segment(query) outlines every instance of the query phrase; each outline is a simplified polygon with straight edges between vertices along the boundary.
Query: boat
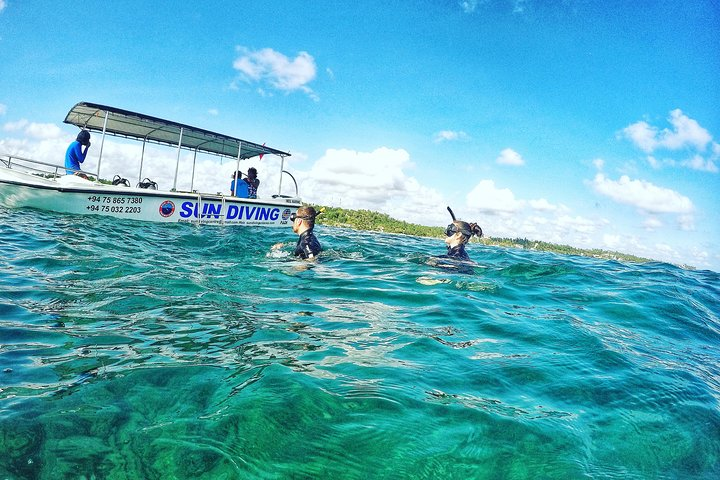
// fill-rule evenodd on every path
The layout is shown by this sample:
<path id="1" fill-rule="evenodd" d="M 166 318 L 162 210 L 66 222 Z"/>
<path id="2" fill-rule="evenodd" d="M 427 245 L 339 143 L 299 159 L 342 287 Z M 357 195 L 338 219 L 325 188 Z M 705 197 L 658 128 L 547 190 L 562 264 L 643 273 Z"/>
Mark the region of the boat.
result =
<path id="1" fill-rule="evenodd" d="M 285 158 L 291 155 L 287 152 L 237 138 L 135 112 L 93 103 L 81 102 L 72 107 L 63 122 L 101 135 L 97 172 L 78 171 L 67 174 L 65 166 L 0 153 L 0 204 L 10 208 L 30 208 L 70 214 L 96 215 L 151 222 L 211 224 L 278 227 L 289 224 L 290 215 L 302 204 L 294 177 L 284 169 Z M 235 161 L 238 172 L 241 161 L 255 157 L 261 159 L 266 155 L 280 157 L 280 169 L 278 193 L 267 198 L 240 198 L 230 194 L 214 193 L 198 193 L 193 187 L 195 180 L 195 165 L 198 153 Z M 113 182 L 99 180 L 106 135 L 142 142 L 137 183 L 116 175 Z M 156 144 L 176 149 L 177 160 L 173 185 L 169 190 L 161 190 L 154 181 L 144 179 L 142 174 L 146 144 Z M 189 192 L 176 189 L 182 150 L 193 152 L 193 166 Z M 289 176 L 295 187 L 295 196 L 281 195 L 283 175 Z M 64 152 L 58 152 L 58 158 L 64 158 Z"/>

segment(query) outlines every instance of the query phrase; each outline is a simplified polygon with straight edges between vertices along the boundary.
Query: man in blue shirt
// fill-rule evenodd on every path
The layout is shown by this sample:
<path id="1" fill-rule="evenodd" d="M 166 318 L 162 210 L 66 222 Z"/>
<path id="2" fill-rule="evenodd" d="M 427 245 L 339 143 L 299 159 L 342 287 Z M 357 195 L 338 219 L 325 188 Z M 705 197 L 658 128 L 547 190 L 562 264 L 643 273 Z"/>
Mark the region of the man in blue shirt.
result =
<path id="1" fill-rule="evenodd" d="M 70 144 L 66 152 L 65 161 L 66 174 L 71 175 L 75 174 L 84 178 L 88 178 L 85 174 L 78 171 L 81 169 L 80 164 L 83 163 L 86 158 L 90 145 L 90 134 L 86 129 L 79 132 L 76 140 Z"/>
<path id="2" fill-rule="evenodd" d="M 231 180 L 230 191 L 231 195 L 236 197 L 243 198 L 249 198 L 248 184 L 243 180 L 241 179 L 242 173 L 239 170 L 231 175 L 232 181 Z M 237 183 L 237 189 L 235 188 Z"/>

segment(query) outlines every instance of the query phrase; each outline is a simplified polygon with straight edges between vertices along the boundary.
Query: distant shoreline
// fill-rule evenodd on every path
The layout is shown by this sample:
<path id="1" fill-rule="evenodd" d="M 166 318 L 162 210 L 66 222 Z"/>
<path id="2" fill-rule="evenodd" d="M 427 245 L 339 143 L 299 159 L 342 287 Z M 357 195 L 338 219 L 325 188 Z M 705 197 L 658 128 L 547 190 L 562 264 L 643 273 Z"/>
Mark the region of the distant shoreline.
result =
<path id="1" fill-rule="evenodd" d="M 355 210 L 317 205 L 316 209 L 324 209 L 323 214 L 317 217 L 317 224 L 322 225 L 349 228 L 359 230 L 403 234 L 420 237 L 439 238 L 444 238 L 444 229 L 440 227 L 430 227 L 397 220 L 385 214 L 366 210 Z M 640 263 L 656 262 L 657 260 L 645 258 L 619 252 L 599 249 L 584 249 L 524 238 L 513 238 L 483 237 L 472 242 L 486 245 L 556 253 L 567 255 L 574 255 L 595 258 Z M 681 268 L 694 269 L 694 267 L 684 266 Z"/>

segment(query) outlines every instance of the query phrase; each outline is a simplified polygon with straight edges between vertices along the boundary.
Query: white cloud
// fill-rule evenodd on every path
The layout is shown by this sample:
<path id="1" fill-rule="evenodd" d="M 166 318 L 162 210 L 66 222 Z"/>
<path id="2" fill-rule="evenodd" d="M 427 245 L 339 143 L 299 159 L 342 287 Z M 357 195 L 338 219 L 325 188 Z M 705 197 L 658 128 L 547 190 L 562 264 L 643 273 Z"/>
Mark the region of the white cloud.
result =
<path id="1" fill-rule="evenodd" d="M 708 131 L 699 125 L 697 121 L 684 115 L 680 109 L 675 109 L 670 114 L 669 122 L 673 125 L 674 129 L 672 131 L 665 129 L 660 136 L 660 146 L 671 150 L 675 150 L 690 146 L 703 152 L 712 138 Z"/>
<path id="2" fill-rule="evenodd" d="M 467 194 L 466 199 L 467 206 L 478 211 L 488 213 L 507 213 L 514 212 L 523 207 L 525 202 L 517 199 L 512 191 L 506 188 L 496 188 L 494 181 L 485 179 L 480 181 L 472 191 Z"/>
<path id="3" fill-rule="evenodd" d="M 613 250 L 617 248 L 621 245 L 621 239 L 620 235 L 604 234 L 603 237 L 603 244 L 606 249 Z"/>
<path id="4" fill-rule="evenodd" d="M 14 122 L 9 122 L 3 125 L 3 130 L 10 132 L 17 132 L 36 139 L 49 139 L 58 138 L 64 135 L 62 131 L 57 125 L 49 123 L 36 123 L 24 119 Z"/>
<path id="5" fill-rule="evenodd" d="M 218 116 L 219 114 L 219 110 L 215 108 L 212 108 L 208 110 L 208 114 L 212 116 Z"/>
<path id="6" fill-rule="evenodd" d="M 669 152 L 681 152 L 685 155 L 689 150 L 692 156 L 688 159 L 684 160 L 665 159 L 661 162 L 651 155 L 647 157 L 649 164 L 656 169 L 664 165 L 672 166 L 679 165 L 698 170 L 714 173 L 719 172 L 716 162 L 720 156 L 720 145 L 712 140 L 712 135 L 695 120 L 687 116 L 679 108 L 671 111 L 668 120 L 672 128 L 660 130 L 644 121 L 640 121 L 630 125 L 622 130 L 622 136 L 630 140 L 639 148 L 649 154 L 662 150 Z M 707 159 L 705 156 L 709 146 L 709 151 Z"/>
<path id="7" fill-rule="evenodd" d="M 0 0 L 0 12 L 1 12 L 6 8 L 6 4 L 5 0 Z"/>
<path id="8" fill-rule="evenodd" d="M 698 266 L 705 265 L 707 259 L 702 257 L 702 253 L 693 248 L 686 249 L 674 247 L 666 243 L 657 242 L 646 237 L 641 238 L 634 235 L 620 235 L 607 234 L 603 236 L 608 240 L 605 247 L 611 250 L 617 250 L 642 257 L 660 260 L 678 264 L 689 263 Z"/>
<path id="9" fill-rule="evenodd" d="M 703 158 L 701 155 L 697 154 L 690 159 L 684 162 L 683 161 L 683 165 L 695 170 L 711 172 L 712 173 L 718 173 L 718 168 L 713 158 L 707 159 Z"/>
<path id="10" fill-rule="evenodd" d="M 689 214 L 687 214 L 678 216 L 678 224 L 682 231 L 691 231 L 695 230 L 694 220 L 694 216 Z"/>
<path id="11" fill-rule="evenodd" d="M 62 131 L 57 125 L 49 123 L 42 124 L 38 123 L 30 123 L 25 130 L 26 135 L 31 137 L 41 139 L 58 138 L 64 135 Z"/>
<path id="12" fill-rule="evenodd" d="M 505 148 L 507 149 L 502 150 L 500 154 L 496 159 L 496 163 L 503 165 L 520 166 L 524 165 L 525 163 L 522 157 L 517 152 L 510 148 Z"/>
<path id="13" fill-rule="evenodd" d="M 434 143 L 440 143 L 444 141 L 449 141 L 468 140 L 469 136 L 463 131 L 458 131 L 444 130 L 434 134 L 433 139 Z"/>
<path id="14" fill-rule="evenodd" d="M 470 13 L 474 12 L 477 6 L 478 2 L 478 0 L 464 0 L 459 2 L 459 4 L 465 13 Z"/>
<path id="15" fill-rule="evenodd" d="M 438 224 L 445 220 L 446 215 L 441 207 L 445 202 L 441 194 L 431 188 L 423 186 L 414 178 L 408 175 L 407 170 L 413 167 L 409 153 L 402 149 L 393 149 L 382 147 L 370 152 L 362 152 L 346 149 L 328 149 L 322 157 L 316 161 L 308 172 L 298 172 L 297 176 L 302 186 L 302 195 L 310 202 L 328 204 L 353 209 L 368 209 L 386 213 L 399 219 L 426 224 Z"/>
<path id="16" fill-rule="evenodd" d="M 675 253 L 674 249 L 669 245 L 664 243 L 656 243 L 654 246 L 655 250 L 661 252 L 665 257 L 671 256 Z"/>
<path id="17" fill-rule="evenodd" d="M 623 175 L 618 181 L 611 180 L 599 172 L 592 182 L 593 189 L 598 193 L 608 197 L 619 203 L 633 206 L 645 212 L 652 213 L 679 213 L 684 214 L 693 212 L 694 207 L 690 199 L 670 189 L 656 186 L 649 182 L 641 180 L 631 180 L 627 175 Z"/>
<path id="18" fill-rule="evenodd" d="M 604 167 L 604 160 L 600 158 L 597 158 L 592 161 L 593 166 L 599 171 L 602 171 Z"/>
<path id="19" fill-rule="evenodd" d="M 639 121 L 623 129 L 624 136 L 629 139 L 639 147 L 639 148 L 648 153 L 654 151 L 657 146 L 658 142 L 656 138 L 658 133 L 657 129 L 650 126 L 646 121 Z"/>
<path id="20" fill-rule="evenodd" d="M 562 227 L 566 230 L 573 230 L 582 233 L 592 233 L 596 231 L 599 226 L 596 221 L 579 216 L 574 217 L 567 215 L 563 215 L 558 218 L 555 224 Z"/>
<path id="21" fill-rule="evenodd" d="M 29 120 L 23 119 L 15 122 L 8 122 L 3 125 L 3 131 L 14 132 L 23 130 L 29 123 Z"/>
<path id="22" fill-rule="evenodd" d="M 525 12 L 526 2 L 526 0 L 514 0 L 513 13 L 516 14 L 521 14 Z"/>
<path id="23" fill-rule="evenodd" d="M 557 206 L 552 204 L 545 199 L 541 198 L 536 200 L 530 200 L 529 203 L 531 207 L 535 210 L 542 211 L 555 211 L 559 208 Z"/>
<path id="24" fill-rule="evenodd" d="M 658 218 L 654 217 L 649 217 L 643 222 L 643 226 L 646 230 L 651 231 L 655 231 L 655 230 L 664 226 L 662 222 Z"/>
<path id="25" fill-rule="evenodd" d="M 259 83 L 287 93 L 298 90 L 308 94 L 312 99 L 317 99 L 316 94 L 307 85 L 316 78 L 317 68 L 313 57 L 306 52 L 300 52 L 293 60 L 281 53 L 269 48 L 253 51 L 238 45 L 237 50 L 240 55 L 233 63 L 233 68 L 241 73 L 243 80 L 249 83 Z"/>

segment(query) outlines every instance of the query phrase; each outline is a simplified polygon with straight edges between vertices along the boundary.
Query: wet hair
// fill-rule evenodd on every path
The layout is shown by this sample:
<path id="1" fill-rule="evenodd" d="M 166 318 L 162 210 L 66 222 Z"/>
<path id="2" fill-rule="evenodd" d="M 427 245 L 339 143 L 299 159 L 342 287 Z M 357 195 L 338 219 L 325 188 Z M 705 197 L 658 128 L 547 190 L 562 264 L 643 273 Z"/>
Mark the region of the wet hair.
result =
<path id="1" fill-rule="evenodd" d="M 84 145 L 88 145 L 90 140 L 90 132 L 86 130 L 81 130 L 78 134 L 76 139 L 80 144 Z"/>
<path id="2" fill-rule="evenodd" d="M 472 232 L 468 223 L 463 221 L 454 221 L 453 224 L 457 227 L 463 238 L 463 243 L 467 242 L 472 236 Z"/>
<path id="3" fill-rule="evenodd" d="M 475 223 L 470 223 L 463 221 L 459 220 L 455 220 L 452 224 L 456 226 L 457 232 L 461 233 L 462 239 L 462 244 L 467 243 L 472 236 L 475 235 L 482 238 L 483 234 L 482 229 Z"/>
<path id="4" fill-rule="evenodd" d="M 257 171 L 255 167 L 250 167 L 248 170 L 248 175 L 250 175 L 250 173 L 254 173 L 256 177 L 257 175 Z"/>
<path id="5" fill-rule="evenodd" d="M 302 218 L 305 221 L 309 228 L 313 228 L 315 223 L 315 219 L 318 214 L 315 209 L 311 206 L 302 206 L 298 208 L 298 209 L 296 214 L 298 218 Z"/>

